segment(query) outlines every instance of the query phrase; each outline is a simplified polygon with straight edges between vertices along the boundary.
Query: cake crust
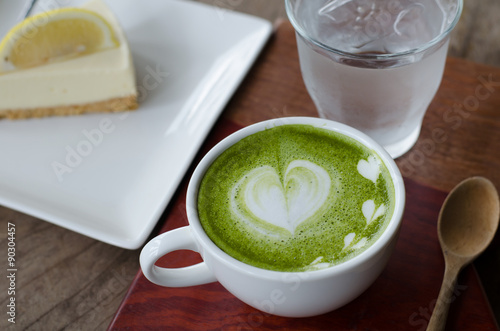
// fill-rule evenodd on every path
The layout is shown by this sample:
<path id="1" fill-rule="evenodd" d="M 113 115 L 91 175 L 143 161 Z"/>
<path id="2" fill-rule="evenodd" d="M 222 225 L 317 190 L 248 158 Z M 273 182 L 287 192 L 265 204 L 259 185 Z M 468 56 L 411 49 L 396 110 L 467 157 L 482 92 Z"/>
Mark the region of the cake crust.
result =
<path id="1" fill-rule="evenodd" d="M 0 110 L 0 119 L 4 118 L 14 120 L 18 119 L 39 118 L 51 116 L 61 116 L 80 115 L 86 113 L 107 113 L 134 110 L 138 108 L 137 98 L 136 95 L 131 95 L 125 97 L 115 98 L 107 100 L 90 103 L 71 105 L 64 105 L 58 106 L 23 109 L 10 109 Z"/>

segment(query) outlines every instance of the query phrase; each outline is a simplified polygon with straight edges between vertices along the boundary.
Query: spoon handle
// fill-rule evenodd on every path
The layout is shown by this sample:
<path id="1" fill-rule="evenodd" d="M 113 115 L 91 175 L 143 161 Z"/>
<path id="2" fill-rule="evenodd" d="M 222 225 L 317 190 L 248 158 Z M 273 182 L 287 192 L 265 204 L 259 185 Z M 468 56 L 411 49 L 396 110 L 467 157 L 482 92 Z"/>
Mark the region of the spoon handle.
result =
<path id="1" fill-rule="evenodd" d="M 432 314 L 431 318 L 427 327 L 427 331 L 439 331 L 445 329 L 448 312 L 450 303 L 455 299 L 453 294 L 454 292 L 458 274 L 462 266 L 461 264 L 456 261 L 452 260 L 453 261 L 447 261 L 445 271 L 441 288 Z"/>

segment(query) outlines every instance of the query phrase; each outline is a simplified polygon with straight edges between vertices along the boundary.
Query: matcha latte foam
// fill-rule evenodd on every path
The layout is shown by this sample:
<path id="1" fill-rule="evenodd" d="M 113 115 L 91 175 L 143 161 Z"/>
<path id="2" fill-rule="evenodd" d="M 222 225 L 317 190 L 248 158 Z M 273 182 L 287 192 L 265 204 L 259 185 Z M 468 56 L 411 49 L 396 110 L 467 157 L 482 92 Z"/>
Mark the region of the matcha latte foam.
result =
<path id="1" fill-rule="evenodd" d="M 389 172 L 380 159 L 373 151 L 351 138 L 329 130 L 306 125 L 283 125 L 262 131 L 246 137 L 229 148 L 218 157 L 208 169 L 200 185 L 198 196 L 198 214 L 204 230 L 214 243 L 229 255 L 247 264 L 266 269 L 280 271 L 301 271 L 321 269 L 338 264 L 359 254 L 372 244 L 382 233 L 391 219 L 394 208 L 394 188 Z"/>

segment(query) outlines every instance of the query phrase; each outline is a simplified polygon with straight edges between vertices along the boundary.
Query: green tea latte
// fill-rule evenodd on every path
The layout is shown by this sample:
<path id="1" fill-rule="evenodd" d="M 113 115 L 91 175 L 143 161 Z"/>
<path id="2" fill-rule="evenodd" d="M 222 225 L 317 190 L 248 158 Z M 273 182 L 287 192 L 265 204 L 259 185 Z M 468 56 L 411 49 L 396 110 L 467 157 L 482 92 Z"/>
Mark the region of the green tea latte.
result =
<path id="1" fill-rule="evenodd" d="M 198 213 L 203 228 L 214 243 L 229 255 L 247 264 L 266 269 L 280 271 L 301 271 L 321 269 L 338 264 L 364 251 L 381 235 L 391 218 L 394 210 L 394 188 L 389 172 L 376 153 L 353 139 L 332 131 L 307 125 L 283 125 L 262 131 L 246 137 L 229 148 L 216 159 L 204 175 L 198 192 Z"/>

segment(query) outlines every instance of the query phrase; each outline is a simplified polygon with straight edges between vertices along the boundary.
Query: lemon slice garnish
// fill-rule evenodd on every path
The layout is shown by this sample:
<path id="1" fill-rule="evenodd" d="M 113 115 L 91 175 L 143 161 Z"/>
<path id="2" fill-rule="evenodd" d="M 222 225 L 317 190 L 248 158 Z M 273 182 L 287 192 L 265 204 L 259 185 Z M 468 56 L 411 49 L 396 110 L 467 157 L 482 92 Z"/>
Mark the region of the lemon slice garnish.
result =
<path id="1" fill-rule="evenodd" d="M 94 12 L 78 8 L 63 8 L 41 13 L 28 18 L 13 27 L 5 37 L 0 44 L 0 73 L 20 69 L 38 66 L 53 62 L 62 61 L 79 56 L 90 54 L 107 49 L 118 47 L 119 43 L 109 23 L 102 17 Z"/>

